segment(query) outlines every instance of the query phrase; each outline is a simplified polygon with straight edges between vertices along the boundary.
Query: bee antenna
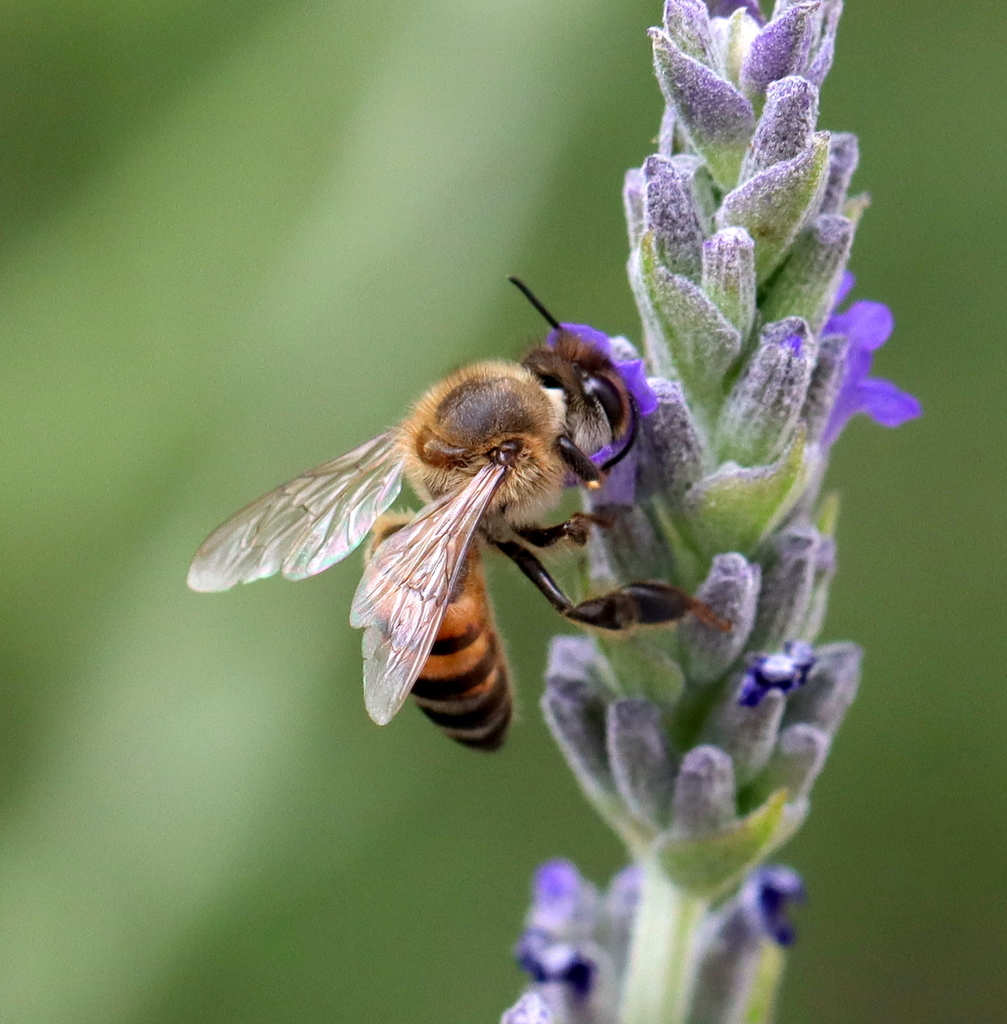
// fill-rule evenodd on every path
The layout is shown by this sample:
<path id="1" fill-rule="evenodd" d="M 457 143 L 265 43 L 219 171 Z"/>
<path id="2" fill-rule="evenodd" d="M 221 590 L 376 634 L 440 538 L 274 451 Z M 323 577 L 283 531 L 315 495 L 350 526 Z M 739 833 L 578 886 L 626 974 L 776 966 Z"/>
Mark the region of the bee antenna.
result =
<path id="1" fill-rule="evenodd" d="M 529 288 L 525 283 L 515 276 L 509 276 L 508 280 L 517 287 L 533 306 L 554 329 L 561 330 L 561 325 Z"/>

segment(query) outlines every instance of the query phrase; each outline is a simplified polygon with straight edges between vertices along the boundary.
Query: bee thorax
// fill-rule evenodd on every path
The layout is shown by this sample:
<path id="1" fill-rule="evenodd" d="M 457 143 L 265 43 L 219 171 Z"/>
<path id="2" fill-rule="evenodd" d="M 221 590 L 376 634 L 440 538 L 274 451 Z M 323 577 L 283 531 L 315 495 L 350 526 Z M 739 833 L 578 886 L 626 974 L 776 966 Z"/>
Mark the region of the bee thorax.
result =
<path id="1" fill-rule="evenodd" d="M 422 497 L 435 498 L 460 490 L 489 461 L 504 461 L 510 470 L 493 502 L 492 511 L 507 506 L 551 507 L 557 503 L 562 485 L 563 469 L 554 445 L 562 429 L 562 416 L 535 376 L 517 363 L 485 362 L 463 368 L 431 389 L 420 401 L 401 429 L 400 444 L 407 476 Z"/>
<path id="2" fill-rule="evenodd" d="M 441 399 L 435 412 L 435 417 L 441 432 L 461 446 L 481 447 L 486 441 L 499 436 L 525 433 L 535 429 L 539 411 L 529 399 L 527 388 L 522 386 L 523 382 L 504 376 L 472 377 L 459 383 Z"/>

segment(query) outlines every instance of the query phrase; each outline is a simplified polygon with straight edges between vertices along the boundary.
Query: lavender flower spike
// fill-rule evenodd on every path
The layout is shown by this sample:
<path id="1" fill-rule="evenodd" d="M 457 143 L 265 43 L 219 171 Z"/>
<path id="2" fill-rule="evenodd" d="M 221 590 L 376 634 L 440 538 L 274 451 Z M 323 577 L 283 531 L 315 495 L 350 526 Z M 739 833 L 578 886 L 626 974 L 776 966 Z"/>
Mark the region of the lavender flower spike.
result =
<path id="1" fill-rule="evenodd" d="M 821 491 L 831 450 L 851 416 L 861 412 L 888 427 L 920 415 L 917 399 L 869 373 L 873 354 L 890 337 L 893 317 L 885 305 L 861 301 L 839 311 L 854 283 L 846 267 L 864 204 L 846 195 L 860 155 L 855 137 L 818 129 L 819 93 L 832 62 L 842 0 L 778 0 L 768 20 L 755 0 L 665 0 L 663 26 L 651 30 L 656 74 L 666 103 L 655 153 L 626 175 L 624 194 L 631 250 L 627 268 L 642 322 L 642 361 L 631 344 L 581 325 L 561 325 L 613 357 L 634 398 L 639 422 L 600 496 L 609 525 L 595 532 L 580 568 L 581 589 L 660 578 L 696 596 L 733 625 L 726 633 L 688 615 L 676 630 L 554 639 L 542 705 L 546 721 L 586 797 L 624 844 L 632 865 L 601 894 L 566 860 L 541 867 L 516 954 L 531 990 L 503 1021 L 510 1024 L 769 1024 L 792 929 L 785 910 L 804 890 L 793 871 L 764 864 L 801 826 L 810 811 L 812 788 L 859 685 L 862 651 L 853 643 L 817 644 L 836 564 L 837 499 Z"/>

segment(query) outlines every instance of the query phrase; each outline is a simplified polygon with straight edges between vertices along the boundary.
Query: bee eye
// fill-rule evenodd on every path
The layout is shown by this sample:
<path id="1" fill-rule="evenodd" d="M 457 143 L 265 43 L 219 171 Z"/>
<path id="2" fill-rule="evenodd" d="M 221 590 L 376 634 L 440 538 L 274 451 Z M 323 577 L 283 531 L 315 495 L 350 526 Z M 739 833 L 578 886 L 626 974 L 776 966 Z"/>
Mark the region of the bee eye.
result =
<path id="1" fill-rule="evenodd" d="M 592 375 L 586 378 L 583 385 L 585 393 L 598 401 L 602 408 L 611 426 L 615 427 L 623 418 L 623 408 L 620 394 L 612 382 L 603 377 Z"/>

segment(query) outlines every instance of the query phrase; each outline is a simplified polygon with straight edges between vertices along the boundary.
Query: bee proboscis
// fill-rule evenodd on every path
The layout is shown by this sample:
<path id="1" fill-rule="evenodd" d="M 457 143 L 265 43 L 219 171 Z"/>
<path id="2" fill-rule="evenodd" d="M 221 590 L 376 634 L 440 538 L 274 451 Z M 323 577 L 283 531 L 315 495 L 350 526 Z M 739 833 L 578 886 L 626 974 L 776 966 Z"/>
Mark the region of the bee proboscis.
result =
<path id="1" fill-rule="evenodd" d="M 560 325 L 520 283 L 516 282 L 551 323 L 550 344 L 532 350 L 521 363 L 485 360 L 458 370 L 427 391 L 401 425 L 383 433 L 345 455 L 305 473 L 247 506 L 214 531 L 197 551 L 187 576 L 191 589 L 216 592 L 279 573 L 294 581 L 319 573 L 347 556 L 373 528 L 376 537 L 351 609 L 351 625 L 363 629 L 364 689 L 367 711 L 377 724 L 388 723 L 412 691 L 422 710 L 453 738 L 470 746 L 493 750 L 504 740 L 512 703 L 506 660 L 493 621 L 480 563 L 481 548 L 492 547 L 510 557 L 564 617 L 585 626 L 614 631 L 671 623 L 690 613 L 717 629 L 731 628 L 704 604 L 666 582 L 634 582 L 574 605 L 552 578 L 535 553 L 561 542 L 583 545 L 599 518 L 581 513 L 551 527 L 538 524 L 559 503 L 568 475 L 594 489 L 634 442 L 639 420 L 632 394 L 611 359 L 569 327 Z M 403 475 L 426 504 L 412 519 L 382 517 L 398 495 Z M 589 455 L 611 446 L 619 450 L 598 467 Z"/>

